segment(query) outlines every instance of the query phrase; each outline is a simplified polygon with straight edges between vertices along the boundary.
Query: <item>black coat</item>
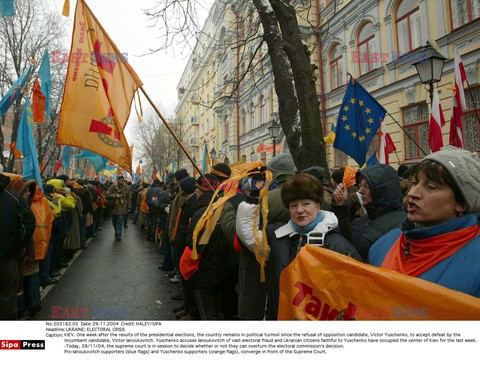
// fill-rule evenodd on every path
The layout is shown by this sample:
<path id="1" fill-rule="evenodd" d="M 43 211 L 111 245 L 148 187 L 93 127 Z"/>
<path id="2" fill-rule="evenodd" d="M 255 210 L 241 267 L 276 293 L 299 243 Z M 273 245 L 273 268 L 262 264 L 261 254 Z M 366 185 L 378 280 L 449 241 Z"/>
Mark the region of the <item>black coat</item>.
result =
<path id="1" fill-rule="evenodd" d="M 6 188 L 10 180 L 9 178 L 0 174 L 0 207 L 1 211 L 0 224 L 0 258 L 16 256 L 19 251 L 26 247 L 28 241 L 32 236 L 36 227 L 36 219 L 27 201 L 16 192 L 8 190 Z"/>
<path id="2" fill-rule="evenodd" d="M 372 202 L 366 206 L 367 214 L 354 220 L 351 224 L 349 220 L 349 211 L 347 206 L 331 206 L 339 221 L 341 233 L 346 237 L 359 252 L 363 259 L 367 261 L 370 248 L 379 238 L 393 229 L 399 227 L 406 217 L 406 213 L 402 209 L 402 203 L 403 197 L 398 177 L 396 171 L 388 165 L 383 164 L 365 168 L 360 172 L 368 183 L 372 197 Z"/>
<path id="3" fill-rule="evenodd" d="M 217 223 L 208 243 L 204 245 L 197 244 L 197 252 L 201 254 L 201 258 L 198 269 L 194 275 L 190 279 L 194 288 L 206 288 L 217 287 L 222 282 L 226 275 L 227 271 L 228 255 L 230 246 L 227 239 L 224 235 L 220 225 Z M 196 200 L 198 208 L 195 212 L 190 223 L 187 240 L 187 245 L 191 250 L 193 247 L 192 236 L 196 225 L 207 208 L 213 194 L 211 191 L 206 191 Z M 198 234 L 198 241 L 201 237 L 201 234 Z"/>

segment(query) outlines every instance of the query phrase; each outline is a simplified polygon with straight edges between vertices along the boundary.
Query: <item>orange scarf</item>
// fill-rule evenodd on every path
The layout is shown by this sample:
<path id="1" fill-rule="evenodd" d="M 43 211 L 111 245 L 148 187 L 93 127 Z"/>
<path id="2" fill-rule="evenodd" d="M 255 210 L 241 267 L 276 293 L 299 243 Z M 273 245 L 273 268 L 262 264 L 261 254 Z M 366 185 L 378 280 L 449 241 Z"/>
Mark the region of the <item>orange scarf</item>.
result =
<path id="1" fill-rule="evenodd" d="M 404 233 L 401 234 L 386 256 L 381 266 L 407 275 L 417 277 L 432 268 L 443 260 L 454 254 L 460 249 L 480 234 L 478 225 L 474 225 L 469 227 L 455 231 L 420 240 L 411 239 L 407 240 Z M 407 241 L 410 247 L 408 256 L 404 255 Z"/>

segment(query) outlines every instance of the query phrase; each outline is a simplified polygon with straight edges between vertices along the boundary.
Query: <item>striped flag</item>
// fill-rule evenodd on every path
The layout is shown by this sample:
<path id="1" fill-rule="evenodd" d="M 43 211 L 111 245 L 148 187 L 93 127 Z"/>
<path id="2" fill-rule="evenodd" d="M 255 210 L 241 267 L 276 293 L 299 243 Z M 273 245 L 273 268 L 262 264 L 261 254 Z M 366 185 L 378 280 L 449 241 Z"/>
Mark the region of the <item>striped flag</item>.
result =
<path id="1" fill-rule="evenodd" d="M 455 67 L 454 72 L 455 84 L 453 96 L 452 111 L 449 139 L 449 144 L 463 149 L 463 132 L 462 115 L 466 108 L 466 103 L 464 89 L 463 85 L 466 80 L 466 75 L 462 60 L 461 60 L 458 49 L 454 48 L 454 63 Z"/>
<path id="2" fill-rule="evenodd" d="M 379 142 L 379 149 L 377 154 L 379 163 L 384 164 L 389 164 L 389 154 L 396 151 L 396 147 L 391 137 L 386 128 L 385 122 L 382 120 L 380 127 L 379 134 L 380 141 Z"/>
<path id="3" fill-rule="evenodd" d="M 443 146 L 442 133 L 441 129 L 445 124 L 445 120 L 442 109 L 439 99 L 437 90 L 435 88 L 432 103 L 432 110 L 430 118 L 429 131 L 429 135 L 428 140 L 429 146 L 432 152 L 438 151 Z"/>

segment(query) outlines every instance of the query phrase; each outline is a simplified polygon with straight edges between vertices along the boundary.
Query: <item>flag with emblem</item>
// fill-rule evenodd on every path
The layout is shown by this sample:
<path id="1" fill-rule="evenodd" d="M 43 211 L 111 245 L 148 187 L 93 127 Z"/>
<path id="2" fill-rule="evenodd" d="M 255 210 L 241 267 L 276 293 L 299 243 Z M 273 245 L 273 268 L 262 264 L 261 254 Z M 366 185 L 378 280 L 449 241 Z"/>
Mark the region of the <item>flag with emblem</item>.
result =
<path id="1" fill-rule="evenodd" d="M 113 161 L 131 173 L 132 154 L 123 132 L 129 116 L 131 105 L 135 93 L 142 83 L 123 55 L 116 46 L 83 0 L 78 0 L 76 6 L 74 26 L 70 56 L 61 109 L 57 137 L 57 144 L 76 146 L 100 155 Z"/>
<path id="2" fill-rule="evenodd" d="M 350 77 L 346 92 L 339 113 L 336 128 L 336 134 L 333 146 L 349 155 L 361 166 L 365 163 L 369 146 L 386 114 L 386 110 L 361 86 L 359 82 Z"/>

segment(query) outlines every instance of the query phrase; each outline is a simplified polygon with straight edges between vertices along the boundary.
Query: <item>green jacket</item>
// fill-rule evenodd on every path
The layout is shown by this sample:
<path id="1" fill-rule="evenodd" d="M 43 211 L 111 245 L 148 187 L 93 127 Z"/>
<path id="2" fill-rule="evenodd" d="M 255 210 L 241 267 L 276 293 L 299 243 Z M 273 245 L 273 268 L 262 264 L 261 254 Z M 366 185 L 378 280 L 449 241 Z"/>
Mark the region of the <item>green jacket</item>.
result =
<path id="1" fill-rule="evenodd" d="M 126 215 L 131 208 L 131 194 L 129 189 L 127 185 L 121 185 L 117 182 L 110 187 L 107 193 L 107 199 L 114 201 L 114 204 L 110 211 L 111 215 Z"/>

